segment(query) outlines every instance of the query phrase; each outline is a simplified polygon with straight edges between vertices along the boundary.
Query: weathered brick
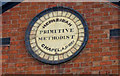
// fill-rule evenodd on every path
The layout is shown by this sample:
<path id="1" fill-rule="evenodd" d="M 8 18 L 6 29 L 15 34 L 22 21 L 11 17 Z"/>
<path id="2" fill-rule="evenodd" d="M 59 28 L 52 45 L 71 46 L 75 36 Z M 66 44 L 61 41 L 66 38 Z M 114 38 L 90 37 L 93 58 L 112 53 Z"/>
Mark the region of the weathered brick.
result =
<path id="1" fill-rule="evenodd" d="M 112 61 L 103 61 L 105 62 L 101 62 L 100 65 L 112 65 Z"/>
<path id="2" fill-rule="evenodd" d="M 95 71 L 96 70 L 101 70 L 103 68 L 100 66 L 96 66 L 98 67 L 93 67 L 90 69 Z"/>
<path id="3" fill-rule="evenodd" d="M 8 59 L 10 57 L 7 55 L 2 55 L 2 59 Z"/>
<path id="4" fill-rule="evenodd" d="M 110 58 L 110 56 L 103 56 L 102 60 L 105 61 L 109 60 Z"/>
<path id="5" fill-rule="evenodd" d="M 36 70 L 36 67 L 35 66 L 31 66 L 29 67 L 25 67 L 25 70 L 28 71 L 32 71 Z"/>

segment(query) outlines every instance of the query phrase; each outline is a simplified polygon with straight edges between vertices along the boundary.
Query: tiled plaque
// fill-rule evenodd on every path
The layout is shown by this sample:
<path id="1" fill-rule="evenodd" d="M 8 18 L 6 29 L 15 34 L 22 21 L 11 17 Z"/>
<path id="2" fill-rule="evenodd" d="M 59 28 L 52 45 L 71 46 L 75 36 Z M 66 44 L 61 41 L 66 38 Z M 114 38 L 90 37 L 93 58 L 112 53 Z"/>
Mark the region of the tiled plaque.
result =
<path id="1" fill-rule="evenodd" d="M 67 61 L 71 59 L 77 55 L 83 48 L 87 42 L 88 38 L 88 30 L 87 25 L 85 21 L 81 15 L 76 11 L 70 8 L 64 7 L 52 7 L 54 8 L 50 8 L 43 11 L 33 18 L 28 27 L 26 31 L 25 39 L 26 47 L 31 55 L 38 60 L 44 62 L 44 63 L 55 64 L 59 64 Z"/>

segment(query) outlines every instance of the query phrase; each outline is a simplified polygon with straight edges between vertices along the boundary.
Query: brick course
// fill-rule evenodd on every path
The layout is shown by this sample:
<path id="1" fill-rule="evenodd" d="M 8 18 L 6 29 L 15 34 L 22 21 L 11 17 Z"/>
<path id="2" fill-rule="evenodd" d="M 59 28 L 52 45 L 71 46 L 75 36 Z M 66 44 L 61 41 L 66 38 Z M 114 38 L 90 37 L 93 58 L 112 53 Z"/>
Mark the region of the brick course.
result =
<path id="1" fill-rule="evenodd" d="M 5 74 L 72 74 L 116 74 L 120 73 L 119 70 L 119 66 L 118 68 L 120 58 L 119 53 L 120 50 L 119 45 L 120 40 L 115 38 L 110 38 L 109 34 L 109 30 L 119 28 L 118 21 L 119 9 L 111 6 L 113 6 L 112 2 L 108 4 L 101 2 L 102 3 L 96 2 L 84 2 L 78 3 L 80 2 L 74 3 L 70 2 L 62 3 L 52 2 L 48 3 L 42 2 L 27 2 L 23 3 L 23 2 L 19 4 L 8 10 L 2 14 L 2 37 L 10 37 L 11 39 L 10 46 L 2 46 L 2 73 Z M 29 23 L 33 18 L 35 16 L 42 11 L 47 8 L 53 7 L 56 6 L 64 6 L 72 8 L 76 10 L 81 13 L 87 22 L 89 30 L 89 38 L 88 42 L 86 46 L 82 51 L 81 53 L 71 60 L 65 63 L 58 65 L 50 65 L 40 62 L 35 59 L 30 55 L 28 53 L 25 46 L 25 40 L 24 42 L 25 32 L 27 27 Z"/>

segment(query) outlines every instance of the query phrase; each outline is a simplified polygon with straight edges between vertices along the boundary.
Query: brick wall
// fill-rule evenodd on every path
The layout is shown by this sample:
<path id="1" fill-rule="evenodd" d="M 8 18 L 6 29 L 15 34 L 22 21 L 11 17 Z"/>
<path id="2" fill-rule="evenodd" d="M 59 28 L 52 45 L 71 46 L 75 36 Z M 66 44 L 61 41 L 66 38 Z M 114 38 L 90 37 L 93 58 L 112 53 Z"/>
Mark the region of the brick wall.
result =
<path id="1" fill-rule="evenodd" d="M 48 3 L 40 2 L 35 3 L 25 2 L 26 3 L 21 3 L 3 13 L 2 16 L 2 36 L 3 38 L 7 37 L 11 38 L 10 42 L 10 46 L 2 46 L 2 73 L 5 74 L 50 74 L 77 74 L 116 74 L 120 73 L 118 72 L 120 67 L 118 67 L 120 58 L 119 53 L 120 50 L 119 45 L 120 39 L 112 37 L 110 38 L 109 33 L 110 35 L 110 29 L 115 29 L 119 28 L 118 25 L 118 14 L 120 14 L 120 12 L 117 6 L 115 6 L 111 3 L 93 3 L 95 2 L 87 3 L 89 2 L 83 3 L 78 3 L 80 2 L 74 3 L 56 3 L 52 2 Z M 70 7 L 76 10 L 81 13 L 87 22 L 89 30 L 89 38 L 88 42 L 86 46 L 81 53 L 71 60 L 65 63 L 58 65 L 51 65 L 45 64 L 36 60 L 30 55 L 28 53 L 25 46 L 25 40 L 24 42 L 25 32 L 27 27 L 29 23 L 33 18 L 35 16 L 39 13 L 45 9 L 49 7 L 53 7 L 54 6 L 63 6 Z"/>

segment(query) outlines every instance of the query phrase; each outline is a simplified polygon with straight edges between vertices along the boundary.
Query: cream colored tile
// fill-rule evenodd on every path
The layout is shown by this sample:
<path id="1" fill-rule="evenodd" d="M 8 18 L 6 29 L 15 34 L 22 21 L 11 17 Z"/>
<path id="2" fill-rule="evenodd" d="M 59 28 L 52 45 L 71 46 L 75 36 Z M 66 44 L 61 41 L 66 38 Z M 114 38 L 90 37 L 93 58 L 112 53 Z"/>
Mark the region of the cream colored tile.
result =
<path id="1" fill-rule="evenodd" d="M 71 53 L 73 52 L 69 51 L 67 52 L 68 56 L 71 56 L 73 54 Z"/>
<path id="2" fill-rule="evenodd" d="M 55 62 L 57 59 L 58 61 L 58 56 L 57 55 L 55 56 L 54 57 Z"/>

